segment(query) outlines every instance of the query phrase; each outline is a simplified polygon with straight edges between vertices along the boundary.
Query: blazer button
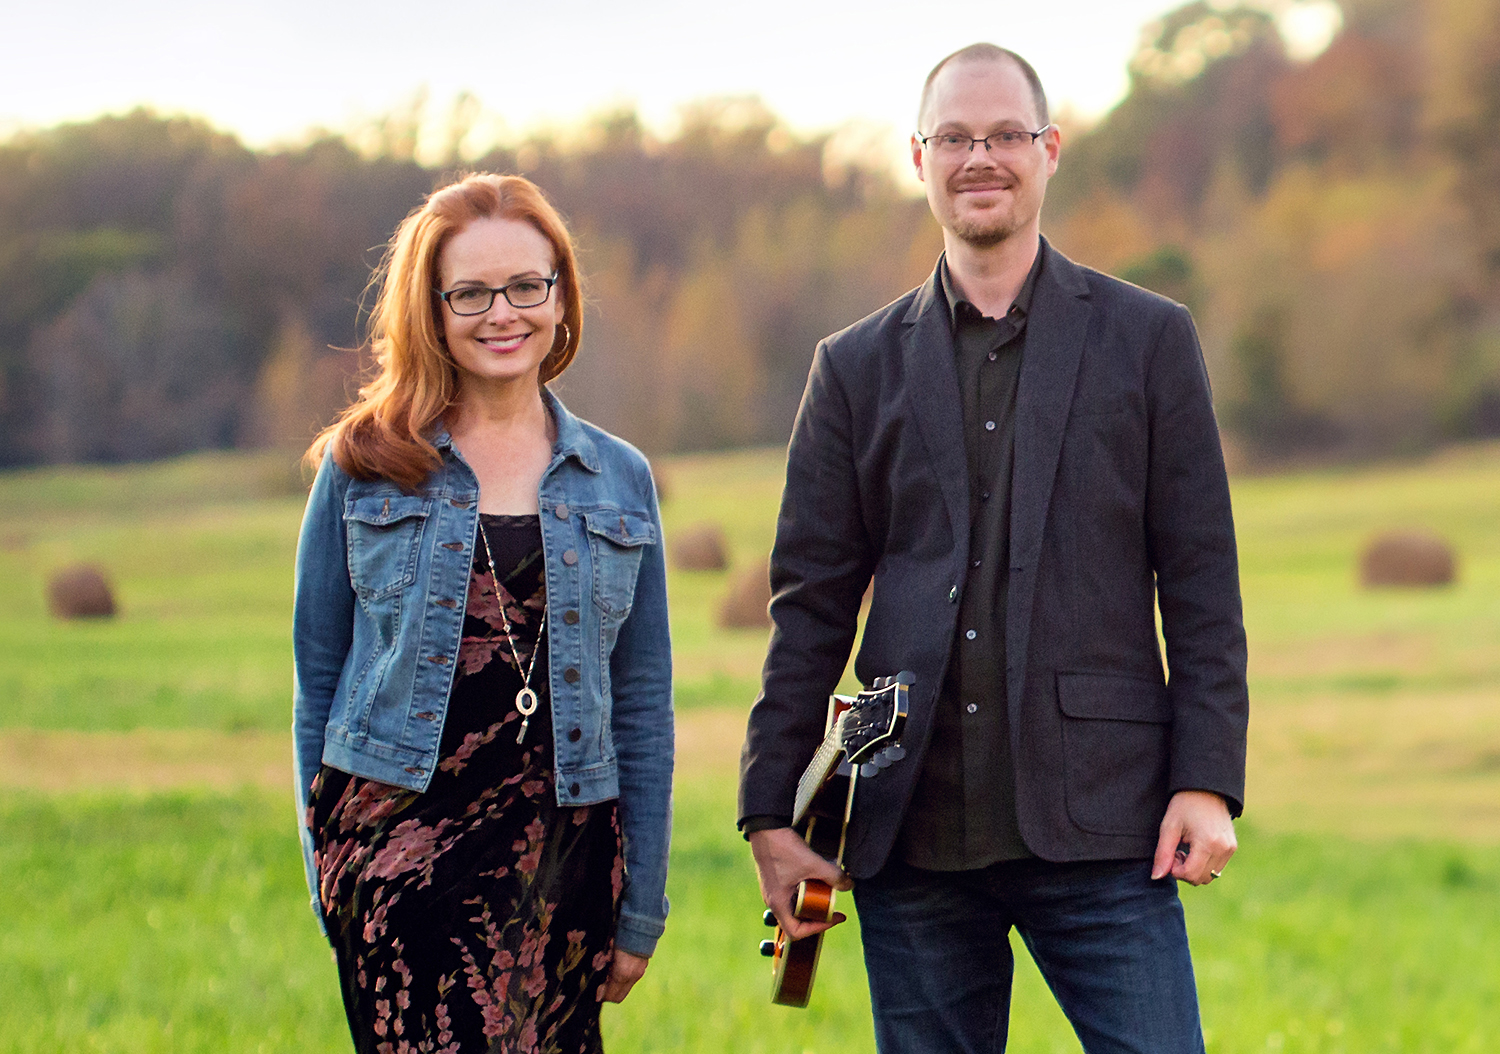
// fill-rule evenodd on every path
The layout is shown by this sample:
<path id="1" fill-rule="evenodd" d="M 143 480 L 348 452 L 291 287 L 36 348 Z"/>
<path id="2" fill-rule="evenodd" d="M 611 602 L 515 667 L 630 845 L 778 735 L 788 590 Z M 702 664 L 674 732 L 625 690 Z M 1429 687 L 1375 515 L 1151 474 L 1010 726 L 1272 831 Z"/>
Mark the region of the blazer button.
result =
<path id="1" fill-rule="evenodd" d="M 570 509 L 566 503 L 558 503 L 553 510 L 555 517 L 560 520 L 568 520 L 570 513 Z"/>
<path id="2" fill-rule="evenodd" d="M 581 729 L 577 728 L 572 728 L 568 734 L 568 740 L 571 742 L 578 742 L 582 737 Z"/>
<path id="3" fill-rule="evenodd" d="M 579 796 L 581 792 L 581 788 L 579 783 L 575 782 L 569 785 L 569 792 L 570 796 L 575 797 Z"/>
<path id="4" fill-rule="evenodd" d="M 565 565 L 572 566 L 577 564 L 578 560 L 578 555 L 575 549 L 568 549 L 562 555 L 562 559 Z"/>
<path id="5" fill-rule="evenodd" d="M 580 678 L 580 671 L 575 667 L 569 667 L 565 670 L 564 679 L 568 684 L 575 684 L 579 682 Z"/>
<path id="6" fill-rule="evenodd" d="M 570 625 L 574 625 L 578 623 L 580 619 L 579 612 L 573 609 L 569 609 L 564 612 L 563 619 L 566 624 Z"/>

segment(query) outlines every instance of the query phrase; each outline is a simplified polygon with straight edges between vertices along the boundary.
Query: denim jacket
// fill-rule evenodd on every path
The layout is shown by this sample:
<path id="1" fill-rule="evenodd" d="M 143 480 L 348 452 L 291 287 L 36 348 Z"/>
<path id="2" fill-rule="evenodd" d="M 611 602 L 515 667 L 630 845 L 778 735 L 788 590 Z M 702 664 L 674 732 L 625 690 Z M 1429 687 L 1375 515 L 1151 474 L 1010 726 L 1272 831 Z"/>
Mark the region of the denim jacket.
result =
<path id="1" fill-rule="evenodd" d="M 326 455 L 311 490 L 298 544 L 294 616 L 296 789 L 304 857 L 315 913 L 321 918 L 306 800 L 321 763 L 371 779 L 423 792 L 433 776 L 460 645 L 478 518 L 478 482 L 444 430 L 433 437 L 443 462 L 415 494 L 386 481 L 354 481 Z M 649 956 L 664 928 L 674 740 L 665 569 L 659 514 L 649 465 L 635 448 L 570 414 L 549 391 L 543 394 L 558 431 L 552 458 L 538 486 L 548 606 L 548 680 L 553 719 L 557 802 L 568 807 L 619 798 L 627 879 L 615 944 L 628 952 Z"/>

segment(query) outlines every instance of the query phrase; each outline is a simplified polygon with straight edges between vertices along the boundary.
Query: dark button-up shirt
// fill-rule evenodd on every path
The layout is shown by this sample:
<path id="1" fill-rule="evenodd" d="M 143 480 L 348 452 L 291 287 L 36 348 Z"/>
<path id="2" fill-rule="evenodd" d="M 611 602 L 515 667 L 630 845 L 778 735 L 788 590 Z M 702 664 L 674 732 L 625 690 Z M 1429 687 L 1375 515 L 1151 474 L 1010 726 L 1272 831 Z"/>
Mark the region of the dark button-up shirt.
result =
<path id="1" fill-rule="evenodd" d="M 948 670 L 938 698 L 933 732 L 911 803 L 898 836 L 898 851 L 908 864 L 932 870 L 965 870 L 1031 856 L 1018 829 L 1006 693 L 1006 606 L 1009 577 L 1010 490 L 1013 470 L 1016 398 L 1032 294 L 1044 261 L 1041 249 L 1013 304 L 1001 319 L 986 317 L 957 290 L 944 258 L 939 265 L 940 280 L 948 302 L 961 399 L 969 484 L 970 558 Z"/>

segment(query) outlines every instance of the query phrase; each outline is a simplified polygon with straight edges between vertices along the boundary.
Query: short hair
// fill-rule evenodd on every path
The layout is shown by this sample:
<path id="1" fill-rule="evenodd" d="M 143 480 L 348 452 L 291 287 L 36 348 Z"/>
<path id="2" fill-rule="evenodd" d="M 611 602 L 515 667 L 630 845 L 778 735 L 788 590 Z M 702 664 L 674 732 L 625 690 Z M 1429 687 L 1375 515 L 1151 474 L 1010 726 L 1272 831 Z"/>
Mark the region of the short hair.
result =
<path id="1" fill-rule="evenodd" d="M 1045 93 L 1040 78 L 1032 65 L 1018 53 L 990 43 L 980 42 L 964 47 L 942 59 L 931 71 L 925 81 L 920 98 L 918 116 L 918 130 L 921 131 L 933 83 L 940 72 L 949 64 L 956 61 L 967 62 L 984 62 L 1011 61 L 1019 68 L 1029 85 L 1037 113 L 1044 125 L 1050 123 L 1049 109 Z"/>
<path id="2" fill-rule="evenodd" d="M 476 172 L 436 190 L 401 222 L 371 283 L 379 289 L 369 325 L 377 372 L 372 381 L 360 390 L 358 399 L 314 440 L 306 459 L 315 464 L 330 445 L 338 465 L 356 479 L 388 479 L 411 491 L 442 461 L 428 434 L 453 403 L 458 387 L 457 368 L 443 338 L 438 294 L 438 256 L 449 238 L 476 220 L 498 218 L 526 222 L 550 243 L 559 280 L 554 295 L 564 297 L 564 318 L 540 367 L 539 380 L 544 384 L 565 370 L 578 349 L 582 330 L 582 293 L 575 251 L 562 218 L 536 185 L 520 176 Z"/>

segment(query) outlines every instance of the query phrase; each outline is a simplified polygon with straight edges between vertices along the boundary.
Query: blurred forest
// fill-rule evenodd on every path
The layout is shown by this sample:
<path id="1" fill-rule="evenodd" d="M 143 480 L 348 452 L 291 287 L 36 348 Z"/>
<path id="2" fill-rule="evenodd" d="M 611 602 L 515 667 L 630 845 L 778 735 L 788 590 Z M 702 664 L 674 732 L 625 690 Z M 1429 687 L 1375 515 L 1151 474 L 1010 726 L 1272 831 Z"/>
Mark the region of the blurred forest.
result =
<path id="1" fill-rule="evenodd" d="M 476 105 L 461 97 L 445 119 L 451 133 L 446 164 L 418 162 L 422 106 L 389 116 L 365 138 L 324 136 L 292 150 L 254 151 L 199 121 L 135 113 L 17 135 L 0 144 L 0 465 L 150 459 L 203 448 L 303 445 L 354 393 L 362 367 L 360 306 L 371 269 L 396 223 L 431 189 L 464 168 L 525 173 L 546 190 L 574 228 L 588 284 L 584 351 L 556 386 L 573 409 L 655 453 L 779 442 L 787 436 L 815 342 L 923 280 L 942 245 L 924 202 L 834 136 L 798 137 L 755 100 L 712 100 L 690 109 L 671 139 L 653 137 L 629 111 L 601 115 L 584 127 L 459 157 Z M 1189 304 L 1198 319 L 1224 427 L 1248 459 L 1370 457 L 1500 431 L 1500 0 L 1342 0 L 1343 31 L 1311 62 L 1292 61 L 1265 9 L 1198 0 L 1146 28 L 1132 64 L 1130 95 L 1091 129 L 1065 127 L 1064 155 L 1044 212 L 1044 230 L 1065 253 Z"/>

